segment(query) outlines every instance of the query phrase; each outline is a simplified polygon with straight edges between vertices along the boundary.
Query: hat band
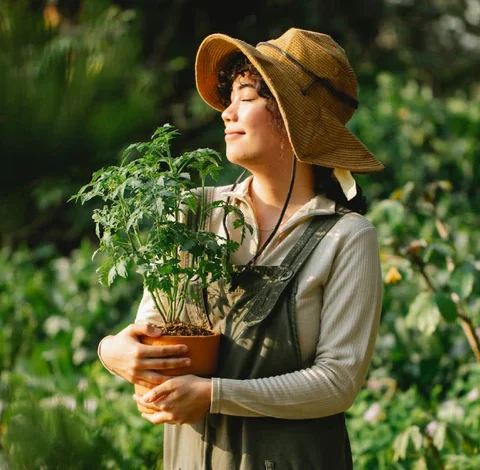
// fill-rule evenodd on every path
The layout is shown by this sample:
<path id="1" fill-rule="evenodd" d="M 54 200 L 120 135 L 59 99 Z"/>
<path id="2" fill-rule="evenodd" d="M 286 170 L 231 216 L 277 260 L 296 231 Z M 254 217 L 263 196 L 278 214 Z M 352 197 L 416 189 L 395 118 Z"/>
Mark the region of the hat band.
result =
<path id="1" fill-rule="evenodd" d="M 355 109 L 358 109 L 359 102 L 347 94 L 333 86 L 331 82 L 326 78 L 320 76 L 302 64 L 295 58 L 279 47 L 268 42 L 259 42 L 256 47 L 261 46 L 267 46 L 273 48 L 281 54 L 308 75 L 312 77 L 314 80 L 309 86 L 301 90 L 302 95 L 306 95 L 307 91 L 313 84 L 318 82 L 326 88 L 329 92 Z"/>

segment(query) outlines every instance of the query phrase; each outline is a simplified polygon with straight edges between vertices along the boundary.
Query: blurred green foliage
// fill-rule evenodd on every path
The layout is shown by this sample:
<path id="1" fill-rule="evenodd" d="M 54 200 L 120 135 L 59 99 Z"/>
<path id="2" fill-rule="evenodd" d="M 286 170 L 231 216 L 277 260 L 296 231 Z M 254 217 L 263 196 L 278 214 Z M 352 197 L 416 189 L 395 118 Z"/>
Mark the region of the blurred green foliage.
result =
<path id="1" fill-rule="evenodd" d="M 141 280 L 133 274 L 108 289 L 100 285 L 95 271 L 102 259 L 90 260 L 95 247 L 91 208 L 66 204 L 66 199 L 101 166 L 117 162 L 125 146 L 147 138 L 157 126 L 169 121 L 181 130 L 183 150 L 202 147 L 223 148 L 221 119 L 199 99 L 192 82 L 195 47 L 207 33 L 220 31 L 255 42 L 277 34 L 292 24 L 331 33 L 345 46 L 359 75 L 361 105 L 348 125 L 387 167 L 381 173 L 355 176 L 369 198 L 369 217 L 378 230 L 385 287 L 382 323 L 367 383 L 347 415 L 356 469 L 363 470 L 472 470 L 480 468 L 480 242 L 479 219 L 480 89 L 472 77 L 478 76 L 480 7 L 478 1 L 433 0 L 429 2 L 367 0 L 338 2 L 244 1 L 241 16 L 215 14 L 219 7 L 190 2 L 127 2 L 89 1 L 48 3 L 59 8 L 46 10 L 46 2 L 0 0 L 0 231 L 3 246 L 0 251 L 0 468 L 17 470 L 42 468 L 161 469 L 162 429 L 140 418 L 132 397 L 132 386 L 107 372 L 95 357 L 98 340 L 131 322 L 141 295 Z M 239 170 L 226 164 L 219 184 L 231 182 Z"/>
<path id="2" fill-rule="evenodd" d="M 86 2 L 81 14 L 81 26 L 67 23 L 53 24 L 47 22 L 40 12 L 31 12 L 27 1 L 1 0 L 0 5 L 0 135 L 3 169 L 0 175 L 0 203 L 1 233 L 6 243 L 38 240 L 66 241 L 78 235 L 75 231 L 82 220 L 82 214 L 71 207 L 67 213 L 62 209 L 66 200 L 78 184 L 86 180 L 99 165 L 116 159 L 126 141 L 134 140 L 150 130 L 157 98 L 153 76 L 140 62 L 140 44 L 135 35 L 135 16 L 133 11 L 110 7 L 99 11 L 94 2 Z M 38 229 L 46 229 L 47 233 L 39 234 Z"/>
<path id="3" fill-rule="evenodd" d="M 109 290 L 100 284 L 95 270 L 102 261 L 101 255 L 95 263 L 91 261 L 92 245 L 85 240 L 69 257 L 60 256 L 52 247 L 45 246 L 38 250 L 18 249 L 12 252 L 4 248 L 0 253 L 0 395 L 1 434 L 0 455 L 13 469 L 56 468 L 126 468 L 151 469 L 161 455 L 162 431 L 160 427 L 154 428 L 141 418 L 132 397 L 134 387 L 110 374 L 96 361 L 96 347 L 100 337 L 116 331 L 131 321 L 134 309 L 140 298 L 142 289 L 140 279 L 121 280 Z"/>

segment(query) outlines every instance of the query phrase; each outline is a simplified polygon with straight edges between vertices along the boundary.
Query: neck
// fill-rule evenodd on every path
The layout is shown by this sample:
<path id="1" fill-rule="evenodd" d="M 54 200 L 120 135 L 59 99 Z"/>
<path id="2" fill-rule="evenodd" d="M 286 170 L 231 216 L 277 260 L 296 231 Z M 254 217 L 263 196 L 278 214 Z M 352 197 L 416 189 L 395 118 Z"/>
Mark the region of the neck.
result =
<path id="1" fill-rule="evenodd" d="M 261 229 L 268 229 L 274 226 L 277 221 L 285 202 L 291 182 L 292 168 L 292 164 L 291 161 L 272 171 L 266 172 L 252 172 L 253 178 L 250 189 L 250 193 L 257 219 L 257 223 Z M 293 187 L 288 206 L 283 219 L 284 221 L 315 196 L 313 178 L 313 173 L 311 165 L 296 160 L 296 173 Z"/>

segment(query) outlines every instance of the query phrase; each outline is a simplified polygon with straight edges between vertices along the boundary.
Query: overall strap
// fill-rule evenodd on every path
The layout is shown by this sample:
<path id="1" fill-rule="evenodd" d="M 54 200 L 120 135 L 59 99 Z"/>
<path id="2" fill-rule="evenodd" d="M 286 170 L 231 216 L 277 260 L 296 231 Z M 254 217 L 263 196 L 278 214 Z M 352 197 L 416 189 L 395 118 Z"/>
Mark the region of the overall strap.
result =
<path id="1" fill-rule="evenodd" d="M 249 311 L 243 320 L 247 326 L 252 326 L 257 324 L 266 318 L 274 307 L 277 301 L 291 280 L 298 272 L 307 258 L 328 232 L 347 211 L 337 211 L 336 213 L 326 216 L 319 216 L 312 220 L 305 231 L 287 255 L 277 270 L 275 276 L 268 282 L 263 285 L 250 306 Z"/>
<path id="2" fill-rule="evenodd" d="M 325 216 L 317 216 L 316 219 L 312 220 L 309 226 L 299 240 L 286 256 L 281 264 L 283 266 L 290 267 L 291 265 L 299 263 L 300 267 L 306 259 L 318 244 L 341 217 L 351 211 L 340 209 L 333 214 Z"/>

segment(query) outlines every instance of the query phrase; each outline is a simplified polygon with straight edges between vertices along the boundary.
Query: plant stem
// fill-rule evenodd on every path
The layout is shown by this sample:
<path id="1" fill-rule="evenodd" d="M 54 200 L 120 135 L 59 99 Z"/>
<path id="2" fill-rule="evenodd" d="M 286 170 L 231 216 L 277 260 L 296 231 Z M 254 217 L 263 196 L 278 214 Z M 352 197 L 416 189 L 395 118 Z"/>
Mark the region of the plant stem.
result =
<path id="1" fill-rule="evenodd" d="M 165 312 L 161 301 L 158 297 L 157 299 L 157 294 L 151 291 L 150 292 L 150 293 L 153 299 L 155 306 L 156 307 L 164 322 L 164 323 L 168 323 L 167 318 L 166 312 Z"/>
<path id="2" fill-rule="evenodd" d="M 450 297 L 451 297 L 457 308 L 457 312 L 459 321 L 466 336 L 470 346 L 474 353 L 478 362 L 480 363 L 480 342 L 478 337 L 475 332 L 475 329 L 470 318 L 466 315 L 461 305 L 459 297 L 456 293 L 452 293 Z"/>
<path id="3" fill-rule="evenodd" d="M 198 225 L 197 230 L 201 231 L 205 229 L 206 215 L 206 201 L 205 182 L 205 178 L 201 178 L 201 202 L 199 210 L 200 214 L 199 215 L 199 221 Z"/>

